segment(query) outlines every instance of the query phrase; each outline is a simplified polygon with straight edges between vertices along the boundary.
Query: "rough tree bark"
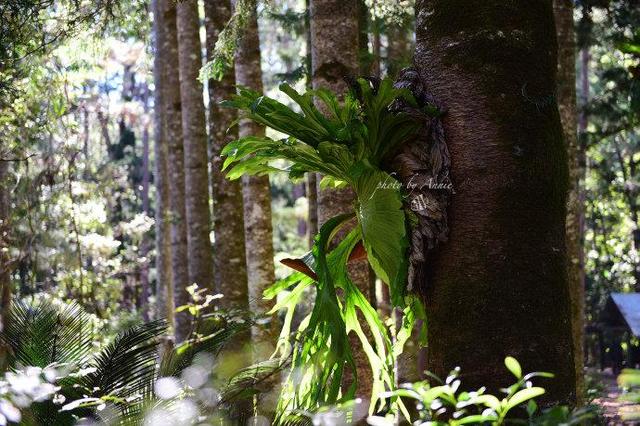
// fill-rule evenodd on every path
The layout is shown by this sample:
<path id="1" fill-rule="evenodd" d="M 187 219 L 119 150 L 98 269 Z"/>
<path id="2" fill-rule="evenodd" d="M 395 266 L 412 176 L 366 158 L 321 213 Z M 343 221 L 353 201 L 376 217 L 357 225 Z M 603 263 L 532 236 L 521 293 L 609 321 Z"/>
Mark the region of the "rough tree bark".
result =
<path id="1" fill-rule="evenodd" d="M 248 296 L 245 247 L 242 189 L 240 181 L 228 181 L 221 171 L 223 160 L 219 154 L 226 144 L 237 138 L 237 127 L 230 127 L 237 117 L 233 109 L 220 107 L 219 103 L 225 99 L 229 99 L 235 92 L 235 72 L 233 68 L 226 71 L 221 81 L 209 80 L 209 126 L 211 142 L 213 216 L 213 226 L 215 234 L 214 279 L 216 290 L 224 295 L 221 305 L 227 308 L 248 308 Z M 220 33 L 231 15 L 231 0 L 205 1 L 205 15 L 206 43 L 208 60 L 213 59 L 214 47 Z"/>
<path id="2" fill-rule="evenodd" d="M 207 139 L 202 85 L 198 79 L 199 71 L 202 66 L 202 47 L 199 34 L 198 0 L 186 0 L 176 4 L 179 53 L 179 68 L 182 111 L 182 125 L 184 145 L 185 203 L 187 228 L 189 284 L 196 283 L 199 287 L 213 289 L 213 265 L 210 236 L 210 218 L 208 189 L 209 185 L 208 172 Z"/>
<path id="3" fill-rule="evenodd" d="M 312 76 L 314 89 L 324 87 L 340 95 L 349 90 L 344 77 L 357 76 L 359 69 L 359 0 L 310 0 L 310 8 L 312 55 Z M 349 189 L 344 190 L 318 190 L 318 221 L 320 226 L 329 219 L 339 214 L 354 211 L 354 193 Z M 358 395 L 367 397 L 371 394 L 372 374 L 366 355 L 362 349 L 357 337 L 352 336 L 351 341 L 357 368 Z M 350 269 L 350 275 L 356 285 L 370 301 L 374 301 L 375 295 L 371 292 L 367 262 L 359 262 Z M 350 374 L 346 374 L 345 386 L 351 385 L 353 378 Z"/>
<path id="4" fill-rule="evenodd" d="M 154 171 L 154 181 L 156 188 L 155 206 L 156 234 L 156 282 L 157 312 L 159 317 L 166 317 L 170 325 L 174 326 L 173 295 L 173 287 L 171 279 L 171 244 L 168 219 L 169 207 L 169 190 L 167 158 L 168 154 L 168 142 L 165 132 L 165 99 L 164 95 L 166 88 L 163 77 L 165 62 L 165 58 L 162 52 L 165 41 L 164 16 L 160 8 L 162 0 L 154 0 L 152 4 L 154 19 L 153 24 L 154 40 L 154 65 L 153 69 L 154 87 L 154 112 L 153 119 L 155 166 Z"/>
<path id="5" fill-rule="evenodd" d="M 576 373 L 577 402 L 581 405 L 584 388 L 584 352 L 583 348 L 584 334 L 584 319 L 585 287 L 583 270 L 584 266 L 583 243 L 583 200 L 581 186 L 583 172 L 581 166 L 581 151 L 577 136 L 576 73 L 575 69 L 576 45 L 573 16 L 573 2 L 569 0 L 554 0 L 553 4 L 558 42 L 557 94 L 560 116 L 563 128 L 563 134 L 568 157 L 569 171 L 569 189 L 567 205 L 566 234 L 568 277 L 571 301 L 574 353 Z"/>
<path id="6" fill-rule="evenodd" d="M 263 291 L 275 282 L 273 239 L 270 184 L 268 176 L 243 176 L 243 188 L 246 252 L 250 311 L 262 314 L 271 309 L 271 305 L 262 298 Z M 254 2 L 253 9 L 249 13 L 248 22 L 238 46 L 235 61 L 236 84 L 250 88 L 259 92 L 263 92 L 260 49 L 257 16 Z M 278 330 L 276 318 L 272 317 L 266 324 L 254 327 L 252 331 L 253 336 L 267 352 L 276 343 Z M 239 137 L 253 135 L 262 136 L 266 133 L 264 127 L 250 121 L 241 121 L 239 131 Z M 256 355 L 260 358 L 266 352 Z M 259 346 L 257 352 L 263 351 Z"/>
<path id="7" fill-rule="evenodd" d="M 171 263 L 172 279 L 174 290 L 174 307 L 182 306 L 188 302 L 189 298 L 185 289 L 189 284 L 187 256 L 187 234 L 185 206 L 184 145 L 183 146 L 180 86 L 179 76 L 174 67 L 178 62 L 178 47 L 176 23 L 176 6 L 172 0 L 160 0 L 162 7 L 165 35 L 162 51 L 167 65 L 164 69 L 163 77 L 164 89 L 163 95 L 165 122 L 165 136 L 168 143 L 167 169 L 169 180 L 169 213 L 171 241 Z M 174 332 L 177 343 L 184 340 L 189 333 L 189 320 L 188 315 L 184 312 L 175 316 L 175 325 Z"/>
<path id="8" fill-rule="evenodd" d="M 555 94 L 556 40 L 551 0 L 506 2 L 495 0 L 418 0 L 416 4 L 416 65 L 426 86 L 447 111 L 443 121 L 451 155 L 452 177 L 456 193 L 452 197 L 449 211 L 450 239 L 433 257 L 423 290 L 429 321 L 429 369 L 442 377 L 455 366 L 460 366 L 465 375 L 465 384 L 471 388 L 481 385 L 496 389 L 514 381 L 503 365 L 504 356 L 515 356 L 527 371 L 552 371 L 556 379 L 543 383 L 547 391 L 543 402 L 575 402 L 575 380 L 569 288 L 566 271 L 565 237 L 566 193 L 568 186 L 567 158 Z"/>

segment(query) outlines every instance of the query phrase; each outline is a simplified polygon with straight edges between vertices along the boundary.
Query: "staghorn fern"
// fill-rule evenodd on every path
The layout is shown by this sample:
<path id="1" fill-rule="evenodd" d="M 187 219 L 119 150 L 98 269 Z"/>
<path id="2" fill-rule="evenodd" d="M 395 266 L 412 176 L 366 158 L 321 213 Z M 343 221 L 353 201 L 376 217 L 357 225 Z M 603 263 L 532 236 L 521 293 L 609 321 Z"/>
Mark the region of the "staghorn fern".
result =
<path id="1" fill-rule="evenodd" d="M 440 112 L 429 103 L 420 108 L 408 90 L 394 88 L 390 80 L 381 81 L 358 79 L 342 104 L 331 92 L 322 89 L 300 94 L 284 83 L 280 87 L 298 106 L 302 112 L 297 112 L 277 101 L 245 88 L 223 105 L 240 109 L 244 117 L 271 128 L 288 136 L 279 140 L 263 137 L 246 137 L 230 143 L 222 152 L 227 157 L 223 166 L 229 179 L 236 179 L 245 174 L 258 175 L 279 171 L 287 172 L 292 179 L 298 179 L 308 172 L 324 173 L 323 186 L 350 186 L 356 194 L 355 212 L 333 218 L 322 226 L 311 253 L 287 263 L 299 271 L 265 291 L 265 298 L 272 299 L 283 289 L 290 291 L 272 310 L 286 309 L 285 321 L 278 347 L 282 357 L 291 356 L 292 372 L 281 394 L 278 421 L 284 424 L 288 415 L 302 410 L 313 411 L 324 405 L 337 403 L 354 398 L 358 378 L 347 390 L 341 385 L 345 369 L 356 371 L 348 336 L 352 332 L 358 336 L 374 372 L 373 392 L 370 409 L 374 410 L 379 394 L 394 387 L 393 365 L 412 329 L 416 315 L 424 312 L 416 299 L 406 289 L 409 215 L 404 209 L 401 184 L 382 168 L 397 152 L 402 144 L 415 137 L 423 123 Z M 349 278 L 346 264 L 360 245 L 364 246 L 370 264 L 378 277 L 389 286 L 393 306 L 405 310 L 405 318 L 394 345 L 390 333 L 369 302 Z M 294 310 L 308 287 L 315 287 L 316 297 L 312 312 L 302 323 L 292 344 L 288 341 Z M 355 217 L 358 223 L 334 249 L 329 252 L 329 245 L 336 233 Z M 287 160 L 291 165 L 284 169 L 274 168 L 272 160 Z M 363 326 L 370 328 L 373 342 L 367 339 Z M 314 99 L 323 104 L 324 114 L 314 104 Z M 402 108 L 393 107 L 400 98 Z M 365 321 L 360 325 L 358 312 Z"/>

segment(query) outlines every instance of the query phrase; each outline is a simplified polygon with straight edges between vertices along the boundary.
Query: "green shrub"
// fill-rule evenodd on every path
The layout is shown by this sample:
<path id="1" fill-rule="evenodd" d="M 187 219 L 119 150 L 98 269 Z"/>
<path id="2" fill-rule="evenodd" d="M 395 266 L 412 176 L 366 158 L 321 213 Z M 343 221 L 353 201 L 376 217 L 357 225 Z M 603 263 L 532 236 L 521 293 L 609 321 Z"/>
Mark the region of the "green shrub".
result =
<path id="1" fill-rule="evenodd" d="M 502 390 L 505 396 L 497 396 L 490 393 L 484 387 L 474 391 L 463 391 L 459 368 L 454 369 L 443 382 L 433 375 L 432 380 L 441 384 L 433 386 L 430 380 L 403 385 L 401 389 L 389 392 L 385 396 L 389 398 L 399 397 L 415 401 L 418 414 L 415 424 L 426 425 L 452 425 L 481 424 L 492 425 L 519 424 L 552 426 L 557 425 L 584 424 L 593 419 L 593 410 L 589 408 L 573 411 L 564 406 L 556 406 L 544 409 L 540 409 L 534 400 L 545 393 L 545 389 L 532 383 L 533 378 L 553 378 L 551 373 L 536 372 L 523 375 L 521 366 L 513 357 L 507 357 L 504 364 L 516 379 L 515 383 Z M 390 426 L 396 424 L 394 412 L 386 416 L 369 416 L 369 424 L 376 426 Z"/>

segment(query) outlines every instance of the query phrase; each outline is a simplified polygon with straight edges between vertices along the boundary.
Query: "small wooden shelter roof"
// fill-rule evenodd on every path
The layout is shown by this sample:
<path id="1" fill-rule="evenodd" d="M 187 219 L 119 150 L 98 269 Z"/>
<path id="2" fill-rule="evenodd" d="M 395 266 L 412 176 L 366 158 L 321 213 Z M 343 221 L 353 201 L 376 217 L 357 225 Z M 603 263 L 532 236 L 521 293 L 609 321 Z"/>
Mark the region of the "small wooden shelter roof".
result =
<path id="1" fill-rule="evenodd" d="M 623 327 L 628 329 L 635 337 L 640 337 L 640 293 L 612 293 L 606 305 L 603 317 L 603 321 L 606 326 L 615 327 Z"/>

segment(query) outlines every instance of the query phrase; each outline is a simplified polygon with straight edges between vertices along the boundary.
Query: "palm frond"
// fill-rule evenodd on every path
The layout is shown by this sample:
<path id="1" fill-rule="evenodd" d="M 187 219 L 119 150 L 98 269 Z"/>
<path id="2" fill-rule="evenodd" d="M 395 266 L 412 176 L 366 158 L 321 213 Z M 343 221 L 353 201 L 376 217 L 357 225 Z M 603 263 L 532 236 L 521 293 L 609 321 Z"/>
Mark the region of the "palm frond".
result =
<path id="1" fill-rule="evenodd" d="M 282 426 L 314 426 L 312 415 L 311 414 L 297 413 L 290 413 L 285 416 L 281 421 Z"/>
<path id="2" fill-rule="evenodd" d="M 173 350 L 163 354 L 162 358 L 160 362 L 158 375 L 161 377 L 174 376 L 180 375 L 184 369 L 191 365 L 196 355 L 203 352 L 216 355 L 225 347 L 225 345 L 241 334 L 249 331 L 253 322 L 246 320 L 238 321 L 215 314 L 210 318 L 205 317 L 197 333 L 204 336 L 185 341 Z"/>
<path id="3" fill-rule="evenodd" d="M 81 378 L 80 382 L 85 389 L 91 392 L 94 397 L 109 395 L 123 400 L 137 395 L 142 396 L 150 395 L 155 380 L 159 355 L 159 337 L 166 332 L 167 326 L 165 320 L 159 320 L 132 327 L 116 337 L 116 339 L 93 358 L 90 364 L 96 370 Z"/>
<path id="4" fill-rule="evenodd" d="M 257 394 L 271 390 L 267 388 L 272 384 L 273 380 L 283 369 L 288 367 L 289 364 L 279 359 L 271 359 L 244 368 L 240 370 L 230 378 L 228 382 L 221 392 L 221 404 L 227 404 L 231 403 L 235 400 L 249 398 Z"/>
<path id="5" fill-rule="evenodd" d="M 65 305 L 57 305 L 47 299 L 41 299 L 31 302 L 17 300 L 12 303 L 6 326 L 0 334 L 0 339 L 11 348 L 9 362 L 14 367 L 18 364 L 26 366 L 35 366 L 43 368 L 55 363 L 74 363 L 79 364 L 86 361 L 90 355 L 94 337 L 89 316 L 75 301 Z"/>

